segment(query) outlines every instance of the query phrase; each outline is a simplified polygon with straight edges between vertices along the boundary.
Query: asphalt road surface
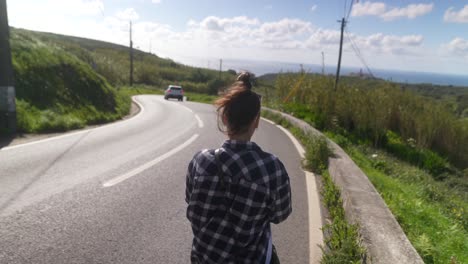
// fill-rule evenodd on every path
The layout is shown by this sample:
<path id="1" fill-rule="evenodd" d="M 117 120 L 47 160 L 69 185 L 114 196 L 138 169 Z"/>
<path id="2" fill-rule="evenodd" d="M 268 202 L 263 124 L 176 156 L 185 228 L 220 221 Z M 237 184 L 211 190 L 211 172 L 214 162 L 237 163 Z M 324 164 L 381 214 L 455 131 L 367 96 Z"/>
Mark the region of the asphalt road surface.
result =
<path id="1" fill-rule="evenodd" d="M 214 106 L 188 102 L 165 101 L 159 96 L 139 96 L 135 98 L 144 109 L 137 115 L 130 119 L 93 129 L 17 146 L 5 147 L 0 150 L 0 263 L 170 263 L 189 263 L 189 258 L 192 235 L 189 222 L 186 218 L 185 179 L 187 164 L 199 149 L 219 147 L 226 137 L 217 130 Z M 265 150 L 278 156 L 284 163 L 290 175 L 293 195 L 293 212 L 289 219 L 273 228 L 273 241 L 277 248 L 282 263 L 309 263 L 309 245 L 307 197 L 304 173 L 300 168 L 299 154 L 285 133 L 272 124 L 262 121 L 253 139 Z"/>

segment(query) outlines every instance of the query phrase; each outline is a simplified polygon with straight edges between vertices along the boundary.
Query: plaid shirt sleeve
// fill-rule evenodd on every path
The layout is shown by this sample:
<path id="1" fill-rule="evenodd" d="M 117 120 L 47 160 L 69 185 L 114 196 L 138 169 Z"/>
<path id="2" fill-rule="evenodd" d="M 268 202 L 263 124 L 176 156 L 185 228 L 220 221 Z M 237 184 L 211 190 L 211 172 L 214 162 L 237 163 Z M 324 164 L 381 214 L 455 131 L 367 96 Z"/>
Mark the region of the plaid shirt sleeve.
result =
<path id="1" fill-rule="evenodd" d="M 196 158 L 200 153 L 201 152 L 197 152 L 189 163 L 186 178 L 186 185 L 185 200 L 188 205 L 192 188 L 192 175 L 194 175 L 194 171 L 195 167 L 194 163 L 196 162 Z"/>
<path id="2" fill-rule="evenodd" d="M 292 211 L 291 200 L 291 192 L 289 178 L 288 174 L 282 162 L 278 159 L 276 159 L 276 189 L 272 191 L 272 196 L 273 202 L 271 206 L 272 215 L 270 219 L 271 222 L 277 224 L 283 221 L 290 215 Z"/>

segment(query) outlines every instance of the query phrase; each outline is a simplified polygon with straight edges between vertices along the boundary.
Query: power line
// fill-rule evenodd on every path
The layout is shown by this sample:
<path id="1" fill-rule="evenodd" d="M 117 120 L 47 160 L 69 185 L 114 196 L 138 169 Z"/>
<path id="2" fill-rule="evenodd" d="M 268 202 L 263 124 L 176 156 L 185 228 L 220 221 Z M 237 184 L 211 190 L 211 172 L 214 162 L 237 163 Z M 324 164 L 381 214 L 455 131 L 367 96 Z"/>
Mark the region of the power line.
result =
<path id="1" fill-rule="evenodd" d="M 347 16 L 346 15 L 347 4 L 347 0 L 345 0 L 344 5 L 344 10 L 343 17 Z"/>
<path id="2" fill-rule="evenodd" d="M 365 60 L 359 48 L 352 38 L 351 39 L 350 34 L 346 29 L 345 31 L 346 35 L 350 43 L 353 50 L 358 58 L 361 62 L 366 68 L 371 77 L 375 77 L 374 76 L 368 65 Z"/>
<path id="3" fill-rule="evenodd" d="M 355 0 L 352 0 L 350 6 L 348 13 L 346 17 L 347 22 L 348 20 L 350 15 L 353 7 L 354 1 Z"/>

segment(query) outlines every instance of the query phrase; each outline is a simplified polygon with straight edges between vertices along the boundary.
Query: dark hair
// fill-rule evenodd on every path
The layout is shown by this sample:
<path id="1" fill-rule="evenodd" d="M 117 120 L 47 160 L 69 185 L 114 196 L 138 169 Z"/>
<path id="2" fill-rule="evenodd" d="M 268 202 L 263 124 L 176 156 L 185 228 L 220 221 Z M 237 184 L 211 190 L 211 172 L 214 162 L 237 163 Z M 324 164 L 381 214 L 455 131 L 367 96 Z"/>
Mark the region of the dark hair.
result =
<path id="1" fill-rule="evenodd" d="M 254 76 L 248 72 L 241 72 L 237 77 L 236 82 L 232 84 L 225 94 L 215 102 L 218 114 L 218 128 L 229 135 L 234 135 L 246 132 L 251 124 L 259 114 L 261 105 L 259 95 L 251 90 L 252 86 L 251 79 Z M 226 120 L 226 129 L 223 129 L 220 120 L 221 117 L 221 120 Z"/>

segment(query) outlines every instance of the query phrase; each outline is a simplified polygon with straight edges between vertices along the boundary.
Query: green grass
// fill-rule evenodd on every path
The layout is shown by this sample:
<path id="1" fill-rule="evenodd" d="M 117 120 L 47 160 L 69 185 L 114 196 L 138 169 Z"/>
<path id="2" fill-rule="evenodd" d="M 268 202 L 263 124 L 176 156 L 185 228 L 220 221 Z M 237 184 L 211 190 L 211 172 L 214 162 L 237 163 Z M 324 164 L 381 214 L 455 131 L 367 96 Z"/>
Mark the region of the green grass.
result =
<path id="1" fill-rule="evenodd" d="M 81 128 L 87 125 L 103 123 L 117 120 L 128 113 L 128 99 L 117 92 L 103 77 L 98 74 L 86 63 L 55 45 L 49 45 L 33 35 L 13 31 L 11 36 L 12 50 L 12 60 L 15 73 L 16 89 L 18 132 L 23 133 L 36 133 L 60 131 Z"/>
<path id="2" fill-rule="evenodd" d="M 432 176 L 426 172 L 405 162 L 396 159 L 390 155 L 367 146 L 358 146 L 348 142 L 343 145 L 347 152 L 356 163 L 366 174 L 379 192 L 402 227 L 408 238 L 426 263 L 468 263 L 468 208 L 467 191 L 460 189 L 454 189 L 441 182 L 434 180 Z M 326 134 L 339 143 L 347 141 L 341 137 L 331 133 Z"/>
<path id="3" fill-rule="evenodd" d="M 387 204 L 413 245 L 426 263 L 468 263 L 468 183 L 464 175 L 451 175 L 443 179 L 435 179 L 431 173 L 407 162 L 401 160 L 383 150 L 376 149 L 370 146 L 369 142 L 331 132 L 325 134 L 346 150 L 359 167 L 364 171 Z M 267 117 L 284 126 L 290 126 L 283 118 L 266 113 Z M 336 195 L 332 188 L 329 193 L 322 193 L 323 197 Z M 342 231 L 337 232 L 338 238 L 347 233 L 346 228 Z M 307 117 L 307 113 L 303 111 L 296 114 L 296 116 Z M 330 256 L 330 263 L 343 263 Z M 342 256 L 341 252 L 335 256 Z"/>
<path id="4" fill-rule="evenodd" d="M 187 95 L 187 100 L 190 101 L 198 102 L 202 103 L 213 104 L 214 102 L 218 97 L 218 96 L 211 95 L 205 94 L 196 93 L 190 92 L 185 93 L 186 97 Z"/>
<path id="5" fill-rule="evenodd" d="M 356 225 L 350 224 L 346 221 L 340 189 L 335 185 L 327 170 L 322 175 L 323 187 L 321 191 L 322 198 L 332 220 L 331 223 L 327 224 L 323 227 L 325 248 L 322 248 L 323 254 L 321 261 L 321 263 L 327 264 L 350 263 L 362 263 L 365 258 L 365 249 L 360 243 L 359 227 Z"/>
<path id="6" fill-rule="evenodd" d="M 323 186 L 321 190 L 322 201 L 327 209 L 330 216 L 331 222 L 323 227 L 325 247 L 322 247 L 323 254 L 321 262 L 325 264 L 344 263 L 362 263 L 365 256 L 365 249 L 360 245 L 359 230 L 359 226 L 348 223 L 346 219 L 340 190 L 333 182 L 327 170 L 329 157 L 332 153 L 324 137 L 310 134 L 300 130 L 278 114 L 267 111 L 262 111 L 262 116 L 276 122 L 284 127 L 289 129 L 294 136 L 299 140 L 306 150 L 305 167 L 317 173 L 322 175 Z"/>

